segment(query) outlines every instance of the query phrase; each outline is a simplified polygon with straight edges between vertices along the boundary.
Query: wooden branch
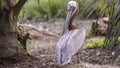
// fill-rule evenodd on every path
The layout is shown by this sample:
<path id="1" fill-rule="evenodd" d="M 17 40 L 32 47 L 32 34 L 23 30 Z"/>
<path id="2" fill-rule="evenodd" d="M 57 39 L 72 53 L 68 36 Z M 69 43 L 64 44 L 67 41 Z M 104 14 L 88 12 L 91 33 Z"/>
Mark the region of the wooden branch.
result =
<path id="1" fill-rule="evenodd" d="M 18 16 L 22 8 L 26 2 L 28 0 L 19 0 L 17 4 L 13 7 L 13 12 L 15 17 L 19 17 Z"/>

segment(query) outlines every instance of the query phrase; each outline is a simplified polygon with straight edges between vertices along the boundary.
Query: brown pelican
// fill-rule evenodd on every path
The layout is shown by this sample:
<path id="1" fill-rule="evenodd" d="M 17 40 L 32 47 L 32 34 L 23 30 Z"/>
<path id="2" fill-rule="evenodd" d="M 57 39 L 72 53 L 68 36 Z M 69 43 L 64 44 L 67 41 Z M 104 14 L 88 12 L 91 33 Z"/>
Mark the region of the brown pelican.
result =
<path id="1" fill-rule="evenodd" d="M 67 5 L 67 11 L 66 22 L 64 24 L 63 32 L 61 37 L 57 44 L 56 43 L 55 50 L 57 58 L 57 61 L 59 65 L 63 65 L 67 64 L 71 62 L 71 58 L 78 53 L 78 52 L 82 47 L 84 44 L 85 37 L 86 31 L 84 27 L 79 28 L 81 29 L 77 29 L 77 27 L 75 27 L 72 23 L 72 22 L 74 18 L 77 14 L 79 9 L 78 4 L 76 1 L 69 1 Z"/>

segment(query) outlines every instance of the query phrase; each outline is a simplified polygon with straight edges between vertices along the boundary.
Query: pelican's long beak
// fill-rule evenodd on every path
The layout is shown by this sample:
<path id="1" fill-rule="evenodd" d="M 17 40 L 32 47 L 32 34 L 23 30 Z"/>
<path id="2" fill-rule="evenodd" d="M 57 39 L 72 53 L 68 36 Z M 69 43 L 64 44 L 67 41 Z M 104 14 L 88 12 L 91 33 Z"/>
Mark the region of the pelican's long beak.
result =
<path id="1" fill-rule="evenodd" d="M 66 22 L 64 24 L 62 35 L 63 35 L 67 32 L 68 28 L 68 27 L 72 13 L 72 11 L 71 10 L 67 10 Z"/>

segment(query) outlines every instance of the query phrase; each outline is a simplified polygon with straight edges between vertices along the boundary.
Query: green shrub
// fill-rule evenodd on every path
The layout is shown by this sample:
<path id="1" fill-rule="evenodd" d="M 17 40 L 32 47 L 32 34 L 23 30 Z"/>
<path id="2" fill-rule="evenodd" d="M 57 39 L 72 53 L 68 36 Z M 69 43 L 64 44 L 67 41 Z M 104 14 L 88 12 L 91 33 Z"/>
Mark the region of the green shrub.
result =
<path id="1" fill-rule="evenodd" d="M 83 48 L 84 49 L 89 49 L 98 48 L 105 47 L 104 44 L 104 39 L 93 39 L 88 42 L 86 42 Z"/>

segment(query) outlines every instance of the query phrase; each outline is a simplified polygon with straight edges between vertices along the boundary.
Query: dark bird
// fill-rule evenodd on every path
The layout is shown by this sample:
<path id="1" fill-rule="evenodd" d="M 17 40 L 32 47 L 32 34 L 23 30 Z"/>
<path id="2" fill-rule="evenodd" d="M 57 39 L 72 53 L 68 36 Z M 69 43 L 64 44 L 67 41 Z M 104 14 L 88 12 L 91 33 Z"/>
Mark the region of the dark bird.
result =
<path id="1" fill-rule="evenodd" d="M 71 62 L 71 58 L 75 55 L 79 53 L 78 52 L 82 47 L 84 44 L 85 37 L 86 31 L 84 27 L 79 28 L 81 29 L 77 29 L 77 27 L 75 27 L 72 23 L 74 18 L 77 14 L 79 10 L 78 3 L 75 1 L 69 1 L 67 5 L 67 10 L 66 23 L 65 21 L 63 30 L 62 35 L 57 44 L 55 47 L 56 57 L 57 55 L 57 61 L 59 65 L 63 65 L 67 64 Z"/>

